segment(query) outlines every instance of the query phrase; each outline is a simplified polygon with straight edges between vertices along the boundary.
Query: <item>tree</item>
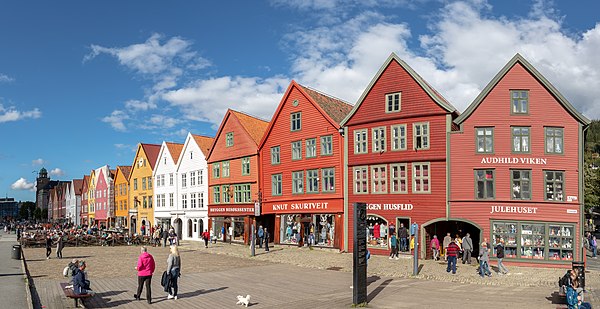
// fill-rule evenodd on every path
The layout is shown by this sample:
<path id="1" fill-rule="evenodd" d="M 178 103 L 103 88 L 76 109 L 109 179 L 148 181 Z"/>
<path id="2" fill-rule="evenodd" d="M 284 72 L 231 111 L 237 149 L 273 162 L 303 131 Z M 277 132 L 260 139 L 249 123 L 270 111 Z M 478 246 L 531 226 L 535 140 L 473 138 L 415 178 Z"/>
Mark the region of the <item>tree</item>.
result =
<path id="1" fill-rule="evenodd" d="M 48 221 L 48 209 L 43 209 L 41 212 L 41 219 L 44 221 Z"/>
<path id="2" fill-rule="evenodd" d="M 31 219 L 33 216 L 36 206 L 35 202 L 28 201 L 22 203 L 19 212 L 19 217 L 22 219 Z"/>
<path id="3" fill-rule="evenodd" d="M 585 212 L 588 213 L 589 209 L 600 205 L 600 177 L 599 173 L 600 169 L 594 169 L 588 164 L 584 164 L 584 194 Z"/>
<path id="4" fill-rule="evenodd" d="M 33 213 L 33 216 L 36 220 L 40 220 L 42 217 L 42 210 L 38 207 L 36 207 Z"/>

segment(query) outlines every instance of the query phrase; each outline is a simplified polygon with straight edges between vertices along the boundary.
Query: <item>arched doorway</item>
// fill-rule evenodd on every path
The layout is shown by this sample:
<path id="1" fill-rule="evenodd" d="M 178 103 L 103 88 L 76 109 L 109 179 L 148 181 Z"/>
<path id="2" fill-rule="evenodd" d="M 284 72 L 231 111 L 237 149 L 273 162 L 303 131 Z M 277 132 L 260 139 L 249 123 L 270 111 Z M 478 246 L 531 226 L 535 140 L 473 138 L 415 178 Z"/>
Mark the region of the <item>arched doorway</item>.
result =
<path id="1" fill-rule="evenodd" d="M 204 231 L 204 226 L 203 221 L 201 218 L 199 221 L 198 238 L 201 238 L 202 234 Z"/>
<path id="2" fill-rule="evenodd" d="M 457 235 L 462 239 L 469 232 L 473 245 L 472 257 L 477 257 L 479 250 L 479 244 L 481 241 L 483 236 L 481 227 L 469 220 L 456 218 L 452 218 L 448 220 L 442 218 L 430 221 L 423 224 L 424 234 L 421 240 L 424 241 L 426 252 L 426 259 L 432 259 L 432 251 L 430 246 L 430 242 L 434 235 L 437 235 L 441 246 L 444 238 L 449 232 L 453 240 Z"/>
<path id="3" fill-rule="evenodd" d="M 187 226 L 187 236 L 188 238 L 192 238 L 193 227 L 192 226 L 192 220 L 190 219 L 188 219 Z"/>
<path id="4" fill-rule="evenodd" d="M 178 218 L 174 220 L 174 226 L 175 232 L 177 235 L 178 239 L 182 239 L 181 238 L 183 234 L 182 232 L 183 228 L 182 220 L 179 218 Z"/>

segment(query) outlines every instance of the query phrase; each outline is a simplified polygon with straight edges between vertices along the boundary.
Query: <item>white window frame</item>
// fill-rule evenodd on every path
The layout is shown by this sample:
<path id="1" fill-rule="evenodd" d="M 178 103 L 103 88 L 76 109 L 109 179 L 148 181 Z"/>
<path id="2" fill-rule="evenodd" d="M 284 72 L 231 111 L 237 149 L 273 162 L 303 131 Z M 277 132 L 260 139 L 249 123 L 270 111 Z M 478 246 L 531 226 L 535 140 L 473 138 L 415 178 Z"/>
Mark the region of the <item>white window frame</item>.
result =
<path id="1" fill-rule="evenodd" d="M 386 94 L 385 101 L 385 107 L 386 113 L 391 113 L 400 112 L 401 110 L 401 92 L 398 92 L 394 93 Z M 397 108 L 395 102 L 397 99 Z"/>
<path id="2" fill-rule="evenodd" d="M 414 149 L 417 150 L 425 150 L 430 149 L 430 129 L 429 122 L 421 122 L 417 123 L 413 123 L 413 141 Z M 418 147 L 418 141 L 420 137 L 421 143 L 420 147 L 419 145 Z M 423 128 L 426 128 L 426 134 L 423 133 Z"/>
<path id="3" fill-rule="evenodd" d="M 386 150 L 386 128 L 385 126 L 383 127 L 376 127 L 371 129 L 372 135 L 372 152 L 374 153 L 378 153 L 385 152 Z"/>
<path id="4" fill-rule="evenodd" d="M 408 165 L 405 163 L 399 163 L 395 164 L 390 164 L 390 193 L 395 194 L 404 194 L 408 193 Z M 395 186 L 394 186 L 397 181 L 397 186 L 398 190 L 394 190 Z M 397 175 L 394 175 L 394 169 L 397 169 Z M 404 183 L 404 190 L 402 190 L 402 183 Z M 401 173 L 404 168 L 404 177 Z"/>
<path id="5" fill-rule="evenodd" d="M 364 154 L 368 153 L 368 129 L 364 129 L 354 130 L 354 154 Z"/>
<path id="6" fill-rule="evenodd" d="M 399 124 L 397 125 L 392 125 L 390 129 L 391 133 L 391 150 L 394 151 L 406 150 L 407 148 L 407 137 L 406 139 L 407 131 L 407 125 L 405 124 Z"/>
<path id="7" fill-rule="evenodd" d="M 389 185 L 387 177 L 388 174 L 387 169 L 387 165 L 370 165 L 371 179 L 371 194 L 388 194 L 388 185 Z"/>
<path id="8" fill-rule="evenodd" d="M 305 140 L 305 144 L 306 158 L 316 158 L 317 154 L 316 138 L 310 138 Z"/>
<path id="9" fill-rule="evenodd" d="M 353 168 L 353 194 L 369 194 L 369 166 L 357 166 Z"/>
<path id="10" fill-rule="evenodd" d="M 412 165 L 412 193 L 419 194 L 424 194 L 431 193 L 431 162 L 413 162 Z M 427 166 L 427 176 L 423 176 L 423 166 Z M 418 167 L 422 171 L 420 176 L 415 175 Z M 427 190 L 423 190 L 425 180 L 427 180 Z M 417 190 L 417 182 L 420 186 L 421 189 Z"/>

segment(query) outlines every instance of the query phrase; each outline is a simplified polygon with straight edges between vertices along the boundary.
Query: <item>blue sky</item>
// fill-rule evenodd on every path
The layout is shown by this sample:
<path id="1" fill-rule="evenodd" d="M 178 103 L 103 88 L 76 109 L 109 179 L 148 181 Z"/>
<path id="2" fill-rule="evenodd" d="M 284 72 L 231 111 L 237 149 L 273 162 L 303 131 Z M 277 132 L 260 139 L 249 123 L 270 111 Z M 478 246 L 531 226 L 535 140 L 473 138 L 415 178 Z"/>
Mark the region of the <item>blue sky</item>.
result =
<path id="1" fill-rule="evenodd" d="M 394 51 L 462 112 L 504 64 L 518 51 L 535 66 L 588 118 L 600 119 L 600 43 L 599 4 L 593 0 L 566 1 L 470 0 L 461 1 L 409 0 L 207 1 L 141 1 L 0 1 L 0 136 L 3 141 L 0 151 L 0 195 L 23 200 L 34 200 L 35 171 L 45 166 L 53 179 L 68 180 L 81 177 L 92 169 L 108 164 L 112 167 L 131 164 L 137 143 L 183 142 L 187 133 L 213 135 L 227 109 L 232 108 L 269 120 L 290 81 L 294 80 L 354 103 L 388 55 Z"/>

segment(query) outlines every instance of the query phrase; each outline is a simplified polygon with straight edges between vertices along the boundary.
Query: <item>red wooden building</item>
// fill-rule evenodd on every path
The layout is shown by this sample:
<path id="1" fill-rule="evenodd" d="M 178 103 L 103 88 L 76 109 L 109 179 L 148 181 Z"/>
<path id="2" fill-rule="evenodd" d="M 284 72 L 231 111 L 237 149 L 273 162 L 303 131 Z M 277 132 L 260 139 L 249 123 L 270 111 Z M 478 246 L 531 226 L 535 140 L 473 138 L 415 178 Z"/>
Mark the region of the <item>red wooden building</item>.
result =
<path id="1" fill-rule="evenodd" d="M 210 195 L 209 196 L 208 215 L 210 219 L 209 226 L 218 237 L 223 227 L 226 233 L 220 239 L 227 240 L 231 226 L 233 234 L 233 241 L 243 242 L 248 244 L 250 240 L 251 225 L 254 221 L 255 211 L 255 202 L 259 202 L 259 168 L 258 145 L 268 125 L 266 121 L 229 109 L 226 114 L 218 130 L 207 158 L 209 173 L 208 183 Z"/>
<path id="2" fill-rule="evenodd" d="M 89 175 L 84 175 L 83 180 L 81 192 L 82 192 L 81 199 L 80 221 L 81 226 L 88 226 L 89 221 L 88 219 L 89 215 L 88 211 L 89 181 Z"/>
<path id="3" fill-rule="evenodd" d="M 448 134 L 451 130 L 453 118 L 457 116 L 457 110 L 449 103 L 407 64 L 395 54 L 391 54 L 374 77 L 350 113 L 341 124 L 347 127 L 347 143 L 348 239 L 349 251 L 352 251 L 353 235 L 353 202 L 367 202 L 367 221 L 368 231 L 361 231 L 368 234 L 368 247 L 373 254 L 389 254 L 388 240 L 391 228 L 397 231 L 401 225 L 410 230 L 410 224 L 415 223 L 434 234 L 446 229 L 447 197 L 447 162 Z"/>
<path id="4" fill-rule="evenodd" d="M 460 130 L 451 134 L 450 163 L 450 201 L 449 218 L 466 224 L 478 234 L 477 238 L 488 238 L 494 246 L 501 239 L 505 242 L 506 252 L 505 261 L 554 265 L 570 265 L 571 260 L 582 260 L 581 245 L 583 198 L 583 132 L 590 121 L 574 109 L 565 97 L 529 63 L 518 53 L 505 65 L 455 123 L 460 126 Z"/>
<path id="5" fill-rule="evenodd" d="M 344 249 L 343 242 L 344 202 L 343 197 L 343 137 L 340 133 L 340 122 L 353 107 L 340 100 L 303 86 L 292 81 L 282 99 L 259 146 L 261 172 L 262 204 L 262 215 L 261 220 L 274 238 L 274 243 L 302 245 L 309 241 L 314 245 Z"/>

